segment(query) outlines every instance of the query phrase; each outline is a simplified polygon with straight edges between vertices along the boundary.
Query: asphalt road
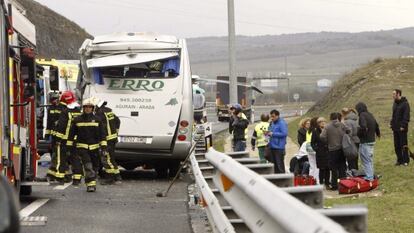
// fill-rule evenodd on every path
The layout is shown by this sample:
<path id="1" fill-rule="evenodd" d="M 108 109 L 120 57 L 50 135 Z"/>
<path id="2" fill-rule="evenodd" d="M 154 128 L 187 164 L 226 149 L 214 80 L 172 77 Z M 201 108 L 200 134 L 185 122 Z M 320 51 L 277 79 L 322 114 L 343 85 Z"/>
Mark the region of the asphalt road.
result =
<path id="1" fill-rule="evenodd" d="M 23 226 L 21 232 L 26 233 L 110 233 L 114 232 L 121 233 L 165 233 L 188 233 L 193 232 L 189 217 L 188 194 L 187 187 L 191 181 L 179 180 L 171 189 L 168 197 L 156 197 L 156 193 L 166 189 L 170 181 L 155 179 L 155 172 L 150 170 L 136 170 L 132 172 L 123 171 L 122 175 L 124 179 L 123 183 L 119 185 L 105 186 L 98 185 L 96 193 L 87 193 L 84 184 L 77 188 L 71 185 L 66 187 L 46 186 L 34 186 L 32 196 L 21 198 L 21 213 L 42 200 L 45 204 L 33 208 L 29 217 L 45 216 L 49 219 L 44 226 Z M 214 112 L 208 111 L 208 120 L 213 123 L 213 134 L 227 129 L 229 122 L 218 122 Z M 42 169 L 40 177 L 44 176 L 45 168 Z M 257 111 L 255 117 L 259 116 L 261 112 Z M 266 108 L 263 112 L 269 112 Z"/>
<path id="2" fill-rule="evenodd" d="M 77 188 L 71 185 L 63 190 L 54 190 L 54 186 L 45 186 L 35 187 L 31 197 L 22 199 L 22 207 L 41 199 L 50 199 L 30 216 L 47 216 L 48 220 L 45 226 L 26 226 L 21 228 L 23 233 L 55 233 L 59 232 L 68 233 L 104 233 L 117 232 L 122 233 L 153 232 L 157 233 L 170 232 L 183 233 L 192 232 L 189 220 L 188 205 L 187 182 L 181 181 L 177 182 L 170 191 L 168 197 L 156 197 L 156 193 L 168 187 L 168 180 L 155 180 L 155 171 L 142 171 L 123 172 L 124 181 L 121 185 L 103 186 L 98 185 L 96 193 L 87 193 L 84 185 Z"/>

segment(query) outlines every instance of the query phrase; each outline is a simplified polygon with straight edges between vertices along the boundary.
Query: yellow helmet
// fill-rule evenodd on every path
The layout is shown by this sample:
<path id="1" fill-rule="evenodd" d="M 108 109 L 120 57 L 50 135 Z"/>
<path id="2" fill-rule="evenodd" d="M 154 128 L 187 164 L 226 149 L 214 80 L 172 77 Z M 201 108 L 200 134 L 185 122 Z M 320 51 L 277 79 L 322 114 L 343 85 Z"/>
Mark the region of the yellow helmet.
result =
<path id="1" fill-rule="evenodd" d="M 82 106 L 90 106 L 94 107 L 95 105 L 95 104 L 92 98 L 87 98 L 89 99 L 85 99 L 82 104 Z"/>

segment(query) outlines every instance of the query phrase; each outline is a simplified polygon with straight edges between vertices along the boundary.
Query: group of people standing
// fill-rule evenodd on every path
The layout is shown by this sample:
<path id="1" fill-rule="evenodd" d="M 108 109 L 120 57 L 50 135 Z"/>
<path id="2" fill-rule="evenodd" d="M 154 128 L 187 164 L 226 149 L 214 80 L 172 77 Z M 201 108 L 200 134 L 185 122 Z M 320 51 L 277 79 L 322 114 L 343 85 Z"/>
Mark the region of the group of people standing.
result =
<path id="1" fill-rule="evenodd" d="M 307 156 L 307 161 L 309 169 L 309 174 L 316 178 L 318 182 L 333 190 L 337 189 L 337 179 L 347 177 L 347 172 L 358 170 L 360 160 L 365 180 L 371 180 L 375 179 L 373 159 L 376 139 L 381 137 L 379 125 L 373 114 L 369 112 L 366 103 L 360 102 L 353 108 L 343 108 L 341 112 L 335 112 L 330 114 L 330 120 L 329 124 L 323 117 L 306 118 L 301 121 L 298 133 L 298 143 L 306 148 Z M 394 100 L 392 117 L 390 125 L 394 136 L 394 140 L 395 152 L 397 156 L 396 166 L 407 166 L 409 162 L 407 135 L 410 118 L 410 108 L 407 99 L 401 96 L 402 91 L 397 89 L 392 92 Z M 357 154 L 353 157 L 345 157 L 343 149 L 344 135 L 347 134 L 357 149 Z"/>
<path id="2" fill-rule="evenodd" d="M 339 112 L 330 113 L 329 121 L 322 117 L 304 118 L 300 123 L 297 138 L 300 149 L 298 154 L 292 159 L 290 171 L 299 174 L 308 174 L 314 177 L 319 184 L 323 184 L 329 189 L 338 190 L 338 179 L 345 177 L 353 172 L 358 173 L 361 164 L 364 178 L 371 181 L 375 179 L 373 158 L 374 154 L 374 147 L 376 140 L 381 138 L 379 124 L 364 102 L 359 102 L 352 108 L 344 108 Z M 265 163 L 269 161 L 274 164 L 275 173 L 285 173 L 285 167 L 284 163 L 286 140 L 288 133 L 288 125 L 277 110 L 271 110 L 270 115 L 262 114 L 260 123 L 256 124 L 251 140 L 252 150 L 258 149 L 261 162 Z M 396 89 L 392 93 L 394 101 L 390 126 L 393 132 L 395 151 L 397 157 L 396 166 L 409 166 L 409 151 L 407 139 L 408 127 L 410 119 L 410 107 L 406 98 L 402 96 L 402 90 Z M 231 107 L 233 116 L 230 120 L 230 132 L 233 136 L 233 145 L 234 151 L 246 151 L 247 128 L 249 123 L 240 105 L 236 104 Z M 344 153 L 345 143 L 350 143 L 354 150 L 354 154 Z"/>
<path id="3" fill-rule="evenodd" d="M 318 117 L 303 120 L 302 128 L 298 132 L 298 142 L 302 142 L 302 135 L 305 128 L 306 133 L 306 139 L 303 143 L 307 148 L 310 169 L 309 174 L 316 178 L 317 182 L 325 185 L 328 189 L 337 190 L 338 186 L 337 180 L 347 176 L 347 171 L 358 170 L 358 161 L 360 157 L 366 180 L 374 180 L 373 154 L 376 137 L 381 137 L 379 126 L 375 118 L 369 111 L 365 103 L 360 102 L 354 108 L 345 108 L 340 112 L 334 112 L 330 114 L 329 124 L 323 117 Z M 350 157 L 346 157 L 343 150 L 344 136 L 348 135 L 354 145 L 357 149 L 354 156 Z M 306 128 L 307 123 L 310 127 Z"/>
<path id="4" fill-rule="evenodd" d="M 60 184 L 70 182 L 77 187 L 80 183 L 83 176 L 89 193 L 96 191 L 96 181 L 99 174 L 102 185 L 114 183 L 121 180 L 120 172 L 114 158 L 114 152 L 118 137 L 118 132 L 120 125 L 120 121 L 110 108 L 106 107 L 107 102 L 96 98 L 91 98 L 83 100 L 82 107 L 78 103 L 74 94 L 70 91 L 65 91 L 60 95 L 56 93 L 51 94 L 50 100 L 51 104 L 48 109 L 47 118 L 46 137 L 50 143 L 51 147 L 51 163 L 47 173 L 47 176 L 50 182 L 56 181 Z"/>
<path id="5" fill-rule="evenodd" d="M 256 146 L 259 152 L 259 156 L 262 163 L 269 161 L 273 162 L 275 173 L 285 173 L 285 167 L 284 163 L 286 139 L 288 135 L 288 130 L 287 123 L 280 116 L 280 112 L 276 110 L 271 110 L 270 115 L 264 114 L 261 115 L 261 122 L 256 125 L 251 140 L 252 149 L 255 150 Z M 230 107 L 230 111 L 232 115 L 229 122 L 229 131 L 232 136 L 233 151 L 237 152 L 246 150 L 246 142 L 248 135 L 248 128 L 249 122 L 242 110 L 242 106 L 239 104 L 235 104 Z"/>

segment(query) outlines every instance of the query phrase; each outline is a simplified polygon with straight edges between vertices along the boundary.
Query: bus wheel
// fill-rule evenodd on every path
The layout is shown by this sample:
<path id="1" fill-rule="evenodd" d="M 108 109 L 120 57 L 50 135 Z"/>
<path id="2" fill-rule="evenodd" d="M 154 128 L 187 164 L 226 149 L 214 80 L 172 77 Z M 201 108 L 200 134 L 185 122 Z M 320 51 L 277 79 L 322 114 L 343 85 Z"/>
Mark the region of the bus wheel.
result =
<path id="1" fill-rule="evenodd" d="M 32 186 L 22 185 L 20 188 L 20 195 L 22 195 L 26 196 L 31 195 L 32 191 Z"/>
<path id="2" fill-rule="evenodd" d="M 175 176 L 179 169 L 180 165 L 180 160 L 174 160 L 170 162 L 168 166 L 169 168 L 169 177 L 175 177 Z"/>
<path id="3" fill-rule="evenodd" d="M 157 177 L 160 178 L 167 178 L 168 176 L 168 166 L 164 165 L 166 164 L 160 163 L 162 164 L 157 164 L 155 167 L 155 169 L 157 173 Z"/>

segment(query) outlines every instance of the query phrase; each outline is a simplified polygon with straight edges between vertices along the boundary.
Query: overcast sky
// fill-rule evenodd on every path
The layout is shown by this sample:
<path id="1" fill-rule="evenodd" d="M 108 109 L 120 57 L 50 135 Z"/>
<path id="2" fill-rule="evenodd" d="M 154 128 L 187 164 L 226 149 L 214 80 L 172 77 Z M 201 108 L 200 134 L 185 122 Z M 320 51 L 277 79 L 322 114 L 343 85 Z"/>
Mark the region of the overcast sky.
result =
<path id="1" fill-rule="evenodd" d="M 328 31 L 334 31 L 353 32 L 400 28 L 414 26 L 414 0 L 235 0 L 236 9 L 236 33 L 243 35 L 254 35 Z M 117 31 L 150 31 L 165 34 L 170 34 L 183 37 L 218 36 L 227 35 L 227 0 L 221 0 L 36 0 L 77 23 L 91 34 L 96 35 L 111 33 Z"/>

